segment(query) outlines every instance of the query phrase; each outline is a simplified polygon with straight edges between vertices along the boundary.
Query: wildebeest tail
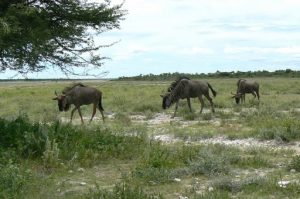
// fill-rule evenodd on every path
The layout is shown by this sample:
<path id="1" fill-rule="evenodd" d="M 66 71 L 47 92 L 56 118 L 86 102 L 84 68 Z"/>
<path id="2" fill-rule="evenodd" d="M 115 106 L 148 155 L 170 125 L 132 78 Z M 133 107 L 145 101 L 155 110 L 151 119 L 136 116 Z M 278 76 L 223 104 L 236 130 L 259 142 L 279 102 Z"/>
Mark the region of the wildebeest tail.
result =
<path id="1" fill-rule="evenodd" d="M 216 97 L 217 93 L 212 87 L 209 83 L 207 83 L 209 88 L 210 88 L 212 92 L 214 97 Z"/>
<path id="2" fill-rule="evenodd" d="M 99 104 L 98 105 L 100 110 L 103 111 L 104 111 L 102 104 L 102 95 L 99 100 Z"/>

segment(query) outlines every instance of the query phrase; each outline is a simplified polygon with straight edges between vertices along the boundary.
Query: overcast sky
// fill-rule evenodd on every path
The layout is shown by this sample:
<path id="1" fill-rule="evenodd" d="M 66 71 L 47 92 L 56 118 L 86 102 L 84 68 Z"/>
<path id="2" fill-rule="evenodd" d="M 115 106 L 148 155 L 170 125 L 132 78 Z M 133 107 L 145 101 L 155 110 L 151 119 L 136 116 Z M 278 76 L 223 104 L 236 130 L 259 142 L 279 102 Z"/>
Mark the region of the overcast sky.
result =
<path id="1" fill-rule="evenodd" d="M 300 1 L 296 0 L 126 0 L 123 7 L 129 11 L 125 20 L 121 22 L 121 29 L 105 33 L 95 40 L 100 43 L 121 41 L 110 48 L 102 49 L 102 56 L 107 56 L 111 58 L 102 69 L 94 72 L 108 71 L 109 73 L 106 77 L 130 76 L 151 73 L 156 74 L 168 72 L 203 73 L 222 71 L 274 70 L 290 68 L 296 70 L 300 70 Z M 57 77 L 51 70 L 45 73 L 35 74 L 31 77 L 41 78 L 48 77 Z M 6 77 L 8 74 L 0 74 L 1 78 Z"/>

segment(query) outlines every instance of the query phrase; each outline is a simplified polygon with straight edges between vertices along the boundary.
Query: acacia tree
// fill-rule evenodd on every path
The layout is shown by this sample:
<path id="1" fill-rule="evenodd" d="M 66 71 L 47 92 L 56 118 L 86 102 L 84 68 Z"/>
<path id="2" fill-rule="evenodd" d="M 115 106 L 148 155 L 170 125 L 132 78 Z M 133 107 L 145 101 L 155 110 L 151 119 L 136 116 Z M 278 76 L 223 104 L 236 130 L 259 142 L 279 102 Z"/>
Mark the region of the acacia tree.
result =
<path id="1" fill-rule="evenodd" d="M 52 66 L 58 67 L 66 74 L 74 74 L 73 67 L 100 67 L 103 63 L 104 57 L 99 55 L 99 49 L 110 46 L 112 44 L 102 45 L 96 45 L 94 41 L 94 36 L 113 29 L 120 27 L 120 22 L 126 13 L 122 8 L 122 4 L 112 6 L 110 0 L 105 0 L 100 3 L 92 2 L 92 3 L 85 0 L 0 0 L 0 71 L 4 71 L 7 69 L 13 70 L 23 74 L 30 72 L 38 72 Z"/>

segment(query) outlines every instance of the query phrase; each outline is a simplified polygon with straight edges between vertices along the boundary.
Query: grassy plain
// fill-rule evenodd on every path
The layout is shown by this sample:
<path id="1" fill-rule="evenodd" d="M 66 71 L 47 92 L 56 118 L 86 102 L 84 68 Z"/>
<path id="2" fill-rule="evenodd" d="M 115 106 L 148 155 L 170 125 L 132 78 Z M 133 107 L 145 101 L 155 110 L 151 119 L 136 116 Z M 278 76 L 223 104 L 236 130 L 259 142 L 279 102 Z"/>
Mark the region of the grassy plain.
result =
<path id="1" fill-rule="evenodd" d="M 186 101 L 182 100 L 176 117 L 171 119 L 174 109 L 162 110 L 160 94 L 169 87 L 169 82 L 81 81 L 87 85 L 99 88 L 103 93 L 103 106 L 105 110 L 106 122 L 102 122 L 99 112 L 93 122 L 87 123 L 93 107 L 87 106 L 82 108 L 86 125 L 80 125 L 79 114 L 75 113 L 74 123 L 68 124 L 70 112 L 59 113 L 56 101 L 52 100 L 55 90 L 60 91 L 73 82 L 0 82 L 0 145 L 0 198 L 127 198 L 242 198 L 300 198 L 300 117 L 300 78 L 255 78 L 260 84 L 261 101 L 259 102 L 250 95 L 246 95 L 246 104 L 236 105 L 230 94 L 236 90 L 236 79 L 207 79 L 218 93 L 214 101 L 217 113 L 211 114 L 207 100 L 204 113 L 199 115 L 200 105 L 198 100 L 192 100 L 193 113 L 189 113 Z"/>

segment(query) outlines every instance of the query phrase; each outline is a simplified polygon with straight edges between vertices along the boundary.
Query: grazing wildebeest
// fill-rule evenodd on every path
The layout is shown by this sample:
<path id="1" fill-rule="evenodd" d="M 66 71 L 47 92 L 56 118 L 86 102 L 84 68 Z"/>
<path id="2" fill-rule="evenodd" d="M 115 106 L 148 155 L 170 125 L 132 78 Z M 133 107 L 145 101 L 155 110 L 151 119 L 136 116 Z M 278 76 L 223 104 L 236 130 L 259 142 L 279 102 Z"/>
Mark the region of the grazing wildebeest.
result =
<path id="1" fill-rule="evenodd" d="M 247 93 L 251 93 L 254 97 L 254 99 L 257 95 L 258 101 L 260 97 L 259 92 L 259 85 L 256 81 L 241 79 L 239 79 L 237 83 L 237 91 L 235 95 L 234 93 L 232 98 L 235 98 L 236 103 L 239 104 L 240 100 L 242 101 L 240 102 L 245 102 L 245 94 Z"/>
<path id="2" fill-rule="evenodd" d="M 173 103 L 176 103 L 175 109 L 173 117 L 175 117 L 176 112 L 178 107 L 179 100 L 187 98 L 187 102 L 190 110 L 192 112 L 190 100 L 190 98 L 194 98 L 198 97 L 199 100 L 201 104 L 201 108 L 200 112 L 201 114 L 204 106 L 204 101 L 202 97 L 203 94 L 206 97 L 210 103 L 212 111 L 213 112 L 215 112 L 214 107 L 214 103 L 213 105 L 212 99 L 209 95 L 209 88 L 212 92 L 214 97 L 215 97 L 217 93 L 213 89 L 209 83 L 205 82 L 192 80 L 184 78 L 183 79 L 182 77 L 177 80 L 171 84 L 171 85 L 168 89 L 167 93 L 161 96 L 163 99 L 162 104 L 162 108 L 165 109 L 169 108 Z"/>
<path id="3" fill-rule="evenodd" d="M 98 108 L 102 116 L 103 121 L 104 121 L 104 117 L 103 112 L 104 110 L 102 106 L 102 92 L 94 88 L 86 86 L 80 83 L 76 83 L 78 84 L 75 84 L 71 87 L 66 87 L 62 92 L 62 94 L 58 95 L 55 90 L 56 97 L 52 99 L 58 101 L 58 106 L 60 111 L 68 111 L 70 107 L 70 105 L 74 104 L 75 108 L 71 111 L 71 120 L 69 121 L 72 121 L 73 115 L 76 109 L 77 109 L 81 119 L 82 124 L 83 122 L 84 124 L 80 108 L 80 106 L 85 105 L 93 104 L 93 112 L 90 120 L 91 122 L 96 112 L 96 108 Z"/>

